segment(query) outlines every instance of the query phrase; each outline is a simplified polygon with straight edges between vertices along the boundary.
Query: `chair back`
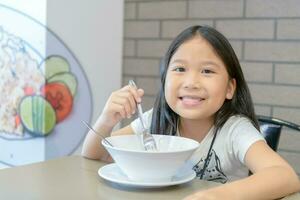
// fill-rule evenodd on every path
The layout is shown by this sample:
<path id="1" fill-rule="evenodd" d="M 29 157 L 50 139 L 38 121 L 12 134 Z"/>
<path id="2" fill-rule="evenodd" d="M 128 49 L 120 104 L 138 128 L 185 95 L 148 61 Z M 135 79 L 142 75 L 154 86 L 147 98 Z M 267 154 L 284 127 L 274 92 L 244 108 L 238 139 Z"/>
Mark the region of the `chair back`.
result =
<path id="1" fill-rule="evenodd" d="M 281 133 L 282 127 L 285 126 L 292 129 L 300 131 L 300 126 L 294 123 L 289 122 L 284 120 L 279 119 L 265 116 L 257 116 L 258 121 L 260 125 L 260 128 L 261 132 L 264 136 L 269 146 L 275 151 L 277 151 L 280 137 Z"/>
<path id="2" fill-rule="evenodd" d="M 265 122 L 260 122 L 260 130 L 264 137 L 268 145 L 275 151 L 277 151 L 278 146 L 281 133 L 282 126 L 281 125 L 273 124 Z"/>

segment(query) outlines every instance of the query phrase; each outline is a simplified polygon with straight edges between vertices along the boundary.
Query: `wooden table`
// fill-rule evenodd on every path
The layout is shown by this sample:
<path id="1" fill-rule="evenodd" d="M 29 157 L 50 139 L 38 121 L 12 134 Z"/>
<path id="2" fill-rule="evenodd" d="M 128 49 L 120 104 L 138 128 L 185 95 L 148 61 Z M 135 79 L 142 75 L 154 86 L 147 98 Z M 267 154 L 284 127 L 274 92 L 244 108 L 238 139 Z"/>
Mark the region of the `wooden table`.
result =
<path id="1" fill-rule="evenodd" d="M 218 185 L 217 183 L 195 180 L 181 185 L 155 189 L 134 189 L 110 183 L 99 177 L 97 172 L 99 168 L 106 164 L 102 162 L 86 159 L 79 156 L 71 156 L 62 158 L 29 165 L 0 170 L 0 199 L 11 200 L 49 200 L 70 199 L 74 200 L 78 199 L 85 200 L 140 200 L 151 200 L 155 199 L 166 200 L 173 200 L 180 199 L 200 189 L 204 189 Z M 295 194 L 283 199 L 290 200 L 300 200 L 300 194 Z"/>

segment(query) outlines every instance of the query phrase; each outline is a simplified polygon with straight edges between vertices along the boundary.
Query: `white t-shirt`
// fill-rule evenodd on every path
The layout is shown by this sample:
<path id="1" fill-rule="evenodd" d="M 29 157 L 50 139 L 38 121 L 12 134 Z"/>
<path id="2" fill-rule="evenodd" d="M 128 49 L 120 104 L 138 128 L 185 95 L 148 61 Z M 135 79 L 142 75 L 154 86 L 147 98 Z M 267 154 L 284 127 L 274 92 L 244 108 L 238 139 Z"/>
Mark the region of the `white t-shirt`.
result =
<path id="1" fill-rule="evenodd" d="M 249 119 L 237 115 L 230 117 L 220 130 L 218 132 L 209 157 L 209 162 L 202 179 L 206 180 L 224 183 L 243 178 L 248 176 L 249 171 L 244 162 L 245 155 L 250 146 L 257 141 L 264 140 L 263 136 L 252 124 Z M 200 170 L 203 169 L 204 161 L 206 157 L 213 138 L 213 127 L 200 143 L 199 147 L 192 156 L 189 163 L 197 173 L 198 178 L 200 175 Z M 152 109 L 144 113 L 143 117 L 147 128 L 150 128 L 152 116 Z M 140 121 L 136 119 L 131 124 L 132 129 L 136 133 L 142 132 L 142 129 Z M 177 129 L 177 135 L 181 135 L 180 134 Z"/>

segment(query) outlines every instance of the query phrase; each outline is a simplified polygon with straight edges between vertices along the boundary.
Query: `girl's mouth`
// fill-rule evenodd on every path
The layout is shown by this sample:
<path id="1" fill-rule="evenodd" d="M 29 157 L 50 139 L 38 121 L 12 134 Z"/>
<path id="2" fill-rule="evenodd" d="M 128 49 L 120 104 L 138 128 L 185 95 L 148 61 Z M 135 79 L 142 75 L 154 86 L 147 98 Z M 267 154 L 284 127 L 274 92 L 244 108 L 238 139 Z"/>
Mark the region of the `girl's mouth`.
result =
<path id="1" fill-rule="evenodd" d="M 204 99 L 196 96 L 183 96 L 179 97 L 179 98 L 184 105 L 187 106 L 196 106 L 200 104 Z"/>

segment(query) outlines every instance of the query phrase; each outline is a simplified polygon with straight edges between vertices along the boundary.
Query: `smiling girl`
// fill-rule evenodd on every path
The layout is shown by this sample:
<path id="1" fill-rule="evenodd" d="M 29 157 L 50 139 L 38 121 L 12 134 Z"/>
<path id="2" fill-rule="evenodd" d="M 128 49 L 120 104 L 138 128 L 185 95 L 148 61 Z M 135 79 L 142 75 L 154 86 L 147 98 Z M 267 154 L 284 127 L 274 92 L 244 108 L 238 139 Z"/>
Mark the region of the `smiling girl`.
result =
<path id="1" fill-rule="evenodd" d="M 198 179 L 227 183 L 211 189 L 198 192 L 187 197 L 186 200 L 199 199 L 240 199 L 244 200 L 249 199 L 257 200 L 262 199 L 276 199 L 300 190 L 300 184 L 298 178 L 291 166 L 269 147 L 260 133 L 254 111 L 250 93 L 246 83 L 238 60 L 231 46 L 225 37 L 213 28 L 205 26 L 194 26 L 185 30 L 175 38 L 165 55 L 161 73 L 161 87 L 153 109 L 145 113 L 144 116 L 152 133 L 159 134 L 175 135 L 194 139 L 200 142 L 200 147 L 193 155 L 190 163 L 196 172 Z M 144 90 L 126 86 L 111 95 L 102 113 L 93 127 L 103 134 L 108 136 L 116 124 L 125 117 L 130 117 L 136 111 L 136 102 L 140 102 Z M 108 155 L 100 145 L 100 140 L 94 133 L 89 132 L 85 140 L 82 152 L 83 156 L 96 159 L 105 159 Z M 112 133 L 113 135 L 139 133 L 143 130 L 138 120 L 134 120 L 130 125 Z M 254 175 L 248 176 L 249 169 Z"/>

